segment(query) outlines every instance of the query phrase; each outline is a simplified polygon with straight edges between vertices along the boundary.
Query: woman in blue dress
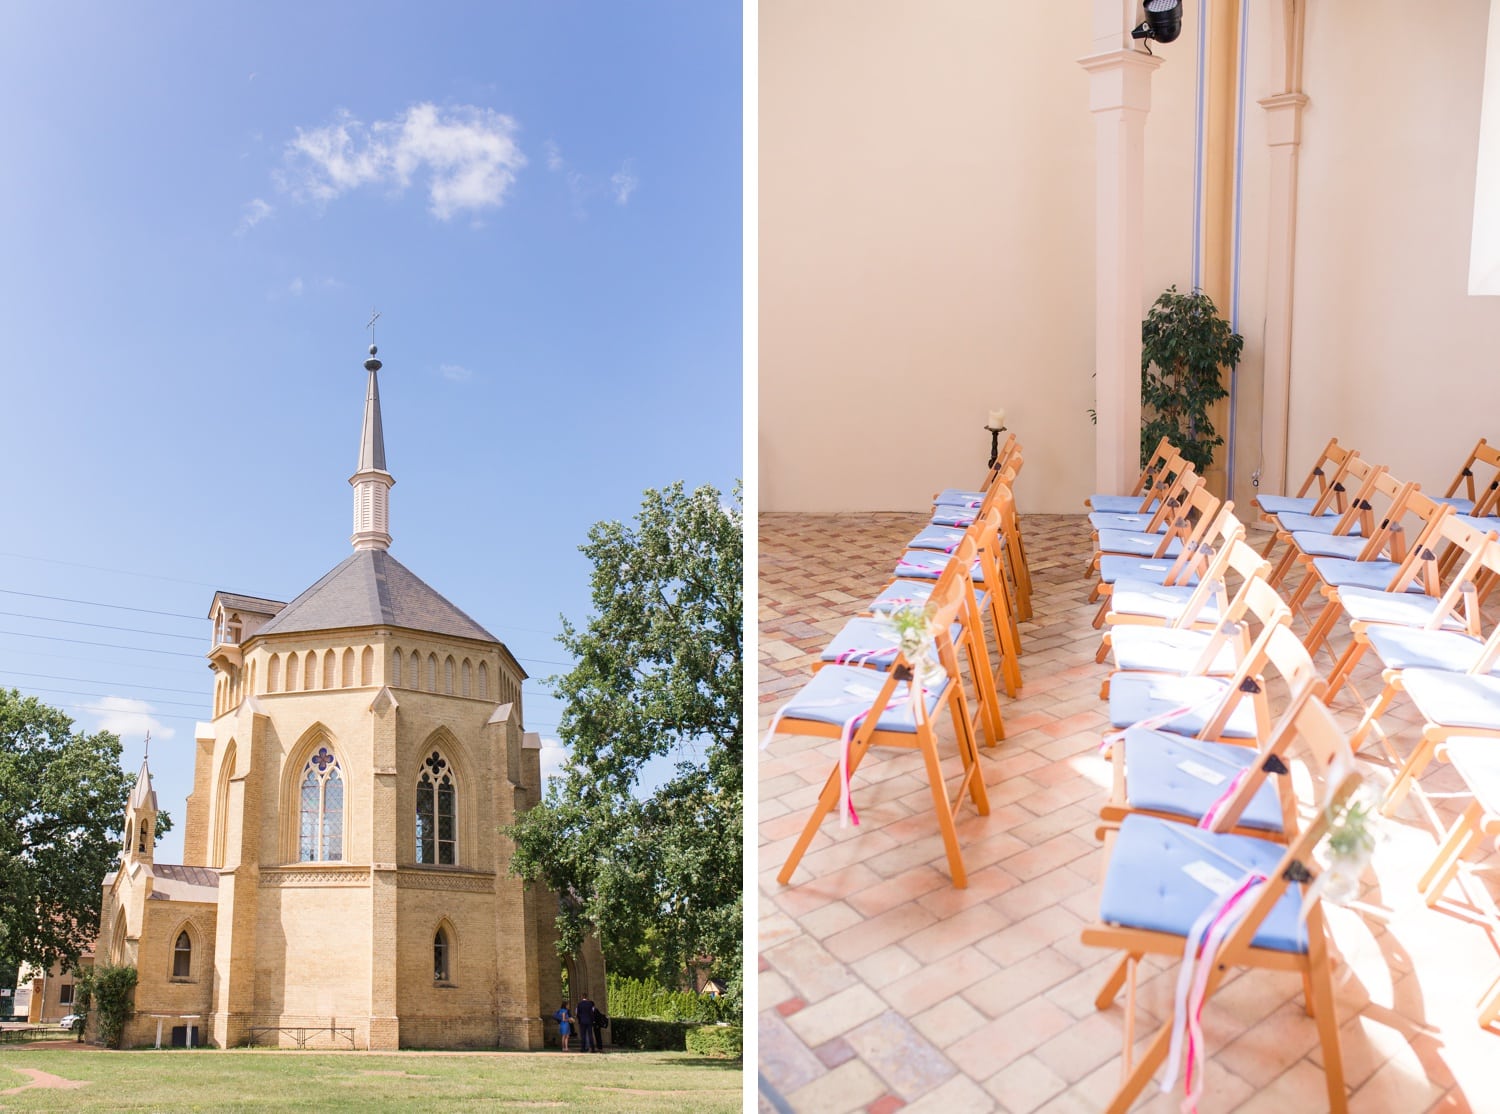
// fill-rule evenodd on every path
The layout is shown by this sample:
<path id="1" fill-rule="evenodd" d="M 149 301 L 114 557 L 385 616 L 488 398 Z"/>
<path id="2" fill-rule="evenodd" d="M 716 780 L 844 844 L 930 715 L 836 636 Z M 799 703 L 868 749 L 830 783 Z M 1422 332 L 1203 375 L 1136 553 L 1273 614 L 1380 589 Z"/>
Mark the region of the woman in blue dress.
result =
<path id="1" fill-rule="evenodd" d="M 568 1002 L 563 1002 L 560 1008 L 554 1014 L 554 1018 L 559 1022 L 562 1050 L 568 1053 L 573 1019 L 568 1007 Z"/>

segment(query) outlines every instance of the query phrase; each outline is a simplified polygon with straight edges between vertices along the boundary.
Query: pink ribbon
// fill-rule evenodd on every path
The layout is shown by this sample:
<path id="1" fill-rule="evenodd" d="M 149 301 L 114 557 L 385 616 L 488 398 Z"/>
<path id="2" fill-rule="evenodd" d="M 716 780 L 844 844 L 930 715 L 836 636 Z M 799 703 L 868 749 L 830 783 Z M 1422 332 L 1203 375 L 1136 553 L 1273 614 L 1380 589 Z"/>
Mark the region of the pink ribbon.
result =
<path id="1" fill-rule="evenodd" d="M 1234 795 L 1250 773 L 1250 766 L 1242 769 L 1233 777 L 1224 791 L 1209 807 L 1205 812 L 1197 827 L 1204 830 L 1210 829 L 1223 809 Z"/>

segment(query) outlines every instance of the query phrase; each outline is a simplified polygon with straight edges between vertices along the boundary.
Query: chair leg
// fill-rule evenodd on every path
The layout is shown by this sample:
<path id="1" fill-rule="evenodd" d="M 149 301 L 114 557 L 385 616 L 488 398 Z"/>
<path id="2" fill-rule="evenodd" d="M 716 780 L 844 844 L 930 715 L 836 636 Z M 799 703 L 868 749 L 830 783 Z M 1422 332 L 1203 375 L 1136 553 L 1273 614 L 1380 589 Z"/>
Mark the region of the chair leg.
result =
<path id="1" fill-rule="evenodd" d="M 1312 1013 L 1319 1034 L 1330 1111 L 1334 1114 L 1344 1114 L 1348 1108 L 1340 1045 L 1338 1020 L 1332 985 L 1326 941 L 1320 923 L 1315 936 L 1309 923 L 1309 968 L 1306 979 L 1311 983 Z"/>
<path id="2" fill-rule="evenodd" d="M 988 815 L 990 810 L 977 744 L 965 711 L 960 707 L 950 704 L 950 713 L 953 719 L 959 754 L 964 770 L 964 775 L 951 811 L 956 812 L 966 791 L 972 799 L 979 815 Z M 946 799 L 946 785 L 943 793 Z"/>
<path id="3" fill-rule="evenodd" d="M 1428 907 L 1434 907 L 1456 873 L 1460 862 L 1480 840 L 1479 824 L 1484 811 L 1478 800 L 1472 801 L 1444 839 L 1429 865 L 1418 880 L 1418 886 Z"/>
<path id="4" fill-rule="evenodd" d="M 1105 1010 L 1113 1004 L 1126 980 L 1131 963 L 1139 960 L 1142 953 L 1126 953 L 1100 990 L 1095 1000 L 1096 1009 Z"/>
<path id="5" fill-rule="evenodd" d="M 839 765 L 837 761 L 830 772 L 812 812 L 797 841 L 777 876 L 777 882 L 784 885 L 789 882 L 806 850 L 827 814 L 837 806 L 841 790 Z M 849 771 L 851 778 L 869 745 L 868 741 L 862 745 L 857 738 L 850 748 L 849 761 Z"/>
<path id="6" fill-rule="evenodd" d="M 1324 702 L 1330 704 L 1342 687 L 1346 683 L 1361 659 L 1367 647 L 1367 643 L 1356 637 L 1347 648 L 1328 676 Z"/>
<path id="7" fill-rule="evenodd" d="M 1123 1080 L 1119 1089 L 1106 1107 L 1107 1114 L 1125 1114 L 1145 1088 L 1168 1054 L 1171 1035 L 1171 1025 L 1169 1021 L 1161 1027 L 1141 1058 L 1134 1066 L 1128 1077 Z"/>
<path id="8" fill-rule="evenodd" d="M 1366 711 L 1350 738 L 1351 751 L 1358 753 L 1377 719 L 1388 710 L 1398 690 L 1395 686 L 1387 682 L 1376 699 Z"/>
<path id="9" fill-rule="evenodd" d="M 937 753 L 935 738 L 930 726 L 925 730 L 919 728 L 920 739 L 918 745 L 923 754 L 929 778 L 933 800 L 954 886 L 959 889 L 967 888 L 967 877 L 963 864 L 953 817 Z"/>
<path id="10" fill-rule="evenodd" d="M 1478 1004 L 1479 1012 L 1478 1020 L 1481 1027 L 1487 1028 L 1500 1020 L 1500 978 L 1497 978 L 1490 986 Z"/>
<path id="11" fill-rule="evenodd" d="M 1435 752 L 1435 741 L 1425 731 L 1415 749 L 1401 768 L 1387 792 L 1381 813 L 1388 817 L 1392 815 L 1409 791 L 1413 782 L 1424 772 Z"/>

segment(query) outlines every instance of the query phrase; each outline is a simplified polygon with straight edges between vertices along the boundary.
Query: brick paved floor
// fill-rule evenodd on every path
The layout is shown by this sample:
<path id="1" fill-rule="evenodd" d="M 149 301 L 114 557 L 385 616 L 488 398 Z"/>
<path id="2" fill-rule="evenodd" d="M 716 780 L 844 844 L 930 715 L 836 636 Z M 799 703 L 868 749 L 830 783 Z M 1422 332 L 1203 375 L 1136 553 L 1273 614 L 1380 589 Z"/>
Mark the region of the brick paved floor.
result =
<path id="1" fill-rule="evenodd" d="M 970 883 L 965 891 L 952 888 L 919 760 L 914 754 L 875 751 L 858 773 L 856 791 L 862 824 L 844 830 L 828 818 L 788 887 L 774 880 L 834 760 L 829 743 L 781 735 L 759 757 L 759 1064 L 762 1111 L 1100 1110 L 1119 1080 L 1123 1009 L 1096 1010 L 1092 1001 L 1115 956 L 1080 944 L 1079 929 L 1095 915 L 1101 854 L 1093 832 L 1107 771 L 1096 750 L 1106 719 L 1098 688 L 1108 669 L 1092 661 L 1098 642 L 1082 572 L 1090 547 L 1085 518 L 1031 515 L 1023 523 L 1035 583 L 1034 620 L 1022 626 L 1024 687 L 1016 701 L 1003 701 L 1008 740 L 983 754 L 991 815 L 962 811 L 958 827 Z M 1452 768 L 1436 764 L 1388 828 L 1358 904 L 1328 913 L 1342 965 L 1336 975 L 1345 1069 L 1355 1112 L 1500 1111 L 1500 1035 L 1479 1030 L 1473 1007 L 1500 969 L 1492 875 L 1463 873 L 1437 911 L 1424 906 L 1413 881 L 1436 847 L 1436 828 L 1460 809 Z M 901 546 L 926 520 L 913 514 L 777 515 L 760 518 L 760 726 L 803 683 L 821 646 L 886 583 Z M 1204 1014 L 1210 1060 L 1203 1111 L 1287 1112 L 1327 1108 L 1315 1026 L 1302 1012 L 1299 979 L 1255 972 L 1230 978 Z M 1142 967 L 1137 1034 L 1143 1042 L 1168 1009 L 1175 966 L 1157 962 Z M 1399 744 L 1415 732 L 1410 704 L 1400 698 L 1385 722 Z M 1380 687 L 1372 653 L 1354 679 L 1366 700 Z M 1149 1089 L 1140 1110 L 1175 1111 L 1181 1099 Z M 1346 726 L 1358 721 L 1352 692 L 1335 705 Z M 1366 768 L 1383 783 L 1389 774 L 1372 763 Z"/>

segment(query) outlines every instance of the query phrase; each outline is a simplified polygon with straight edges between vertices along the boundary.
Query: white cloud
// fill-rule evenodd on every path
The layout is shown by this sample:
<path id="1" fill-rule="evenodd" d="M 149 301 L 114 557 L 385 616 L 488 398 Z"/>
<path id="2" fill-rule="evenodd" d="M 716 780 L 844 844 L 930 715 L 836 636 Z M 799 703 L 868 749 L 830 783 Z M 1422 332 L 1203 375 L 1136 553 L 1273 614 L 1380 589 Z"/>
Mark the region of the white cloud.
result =
<path id="1" fill-rule="evenodd" d="M 610 181 L 615 197 L 616 203 L 622 205 L 626 204 L 639 185 L 639 181 L 633 171 L 633 160 L 627 159 L 618 171 L 611 177 Z"/>
<path id="2" fill-rule="evenodd" d="M 561 154 L 559 146 L 553 140 L 547 140 L 544 145 L 548 170 L 555 172 L 562 170 L 566 164 Z"/>
<path id="3" fill-rule="evenodd" d="M 293 279 L 288 287 L 288 292 L 295 297 L 300 297 L 304 290 L 304 284 L 302 278 L 299 276 Z"/>
<path id="4" fill-rule="evenodd" d="M 518 172 L 528 162 L 515 141 L 516 122 L 509 116 L 474 106 L 440 107 L 420 102 L 394 118 L 367 125 L 343 112 L 333 124 L 298 132 L 285 149 L 285 164 L 277 180 L 295 198 L 325 203 L 365 185 L 383 185 L 400 195 L 419 177 L 425 179 L 431 214 L 444 221 L 459 213 L 501 206 Z"/>
<path id="5" fill-rule="evenodd" d="M 242 236 L 274 212 L 274 207 L 262 199 L 256 198 L 246 204 L 235 234 Z"/>
<path id="6" fill-rule="evenodd" d="M 154 740 L 169 740 L 176 735 L 175 729 L 165 725 L 152 714 L 153 708 L 148 702 L 132 698 L 107 696 L 81 707 L 97 719 L 96 729 L 107 730 L 124 737 L 143 738 L 148 730 Z"/>
<path id="7" fill-rule="evenodd" d="M 560 740 L 554 737 L 542 736 L 542 746 L 539 757 L 541 774 L 544 784 L 550 779 L 561 776 L 565 768 L 569 763 L 569 753 Z"/>
<path id="8" fill-rule="evenodd" d="M 445 364 L 439 366 L 439 373 L 446 379 L 453 382 L 466 382 L 472 379 L 473 375 L 472 370 L 457 364 Z"/>

